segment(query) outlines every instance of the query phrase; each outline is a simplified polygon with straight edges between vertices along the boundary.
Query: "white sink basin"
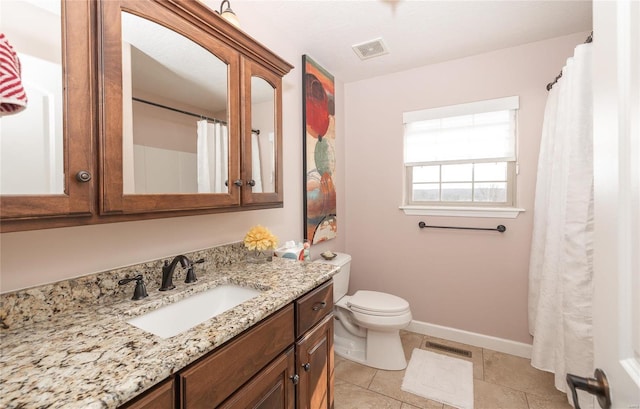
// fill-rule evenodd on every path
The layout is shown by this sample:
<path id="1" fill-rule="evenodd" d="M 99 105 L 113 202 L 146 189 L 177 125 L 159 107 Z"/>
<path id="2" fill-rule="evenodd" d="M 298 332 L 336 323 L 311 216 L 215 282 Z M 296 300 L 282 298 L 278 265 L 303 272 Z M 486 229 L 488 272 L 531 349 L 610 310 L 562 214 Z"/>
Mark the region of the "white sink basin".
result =
<path id="1" fill-rule="evenodd" d="M 233 285 L 222 285 L 209 290 L 195 294 L 177 302 L 162 307 L 127 321 L 130 324 L 165 339 L 177 335 L 242 303 L 259 295 L 260 291 L 255 289 Z"/>

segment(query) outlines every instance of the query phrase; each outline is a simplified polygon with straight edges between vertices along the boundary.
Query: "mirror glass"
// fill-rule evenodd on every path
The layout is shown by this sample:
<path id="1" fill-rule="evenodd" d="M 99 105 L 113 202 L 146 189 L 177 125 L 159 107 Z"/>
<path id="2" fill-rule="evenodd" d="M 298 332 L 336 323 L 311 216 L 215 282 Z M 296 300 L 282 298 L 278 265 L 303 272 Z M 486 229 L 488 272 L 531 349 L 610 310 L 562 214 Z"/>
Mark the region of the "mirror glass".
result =
<path id="1" fill-rule="evenodd" d="M 2 3 L 2 12 L 0 16 L 0 26 L 5 37 L 1 44 L 3 50 L 7 49 L 14 51 L 20 65 L 20 76 L 12 90 L 4 89 L 5 81 L 3 76 L 2 102 L 3 106 L 0 111 L 0 195 L 47 194 L 64 194 L 63 98 L 61 16 L 61 2 L 46 0 L 15 0 Z M 24 100 L 15 100 L 20 83 L 26 94 L 26 107 L 9 113 L 10 108 L 4 108 L 5 103 L 19 107 L 23 106 Z M 12 61 L 11 65 L 18 69 Z"/>
<path id="2" fill-rule="evenodd" d="M 252 163 L 252 179 L 255 184 L 252 188 L 252 193 L 271 193 L 275 192 L 275 153 L 276 149 L 275 126 L 275 89 L 265 80 L 259 77 L 251 76 L 251 126 L 252 130 L 251 141 Z"/>
<path id="3" fill-rule="evenodd" d="M 126 12 L 122 12 L 123 154 L 123 189 L 125 194 L 202 193 L 227 193 L 229 142 L 227 129 L 228 115 L 228 67 L 226 63 L 201 46 L 182 35 L 154 22 Z"/>

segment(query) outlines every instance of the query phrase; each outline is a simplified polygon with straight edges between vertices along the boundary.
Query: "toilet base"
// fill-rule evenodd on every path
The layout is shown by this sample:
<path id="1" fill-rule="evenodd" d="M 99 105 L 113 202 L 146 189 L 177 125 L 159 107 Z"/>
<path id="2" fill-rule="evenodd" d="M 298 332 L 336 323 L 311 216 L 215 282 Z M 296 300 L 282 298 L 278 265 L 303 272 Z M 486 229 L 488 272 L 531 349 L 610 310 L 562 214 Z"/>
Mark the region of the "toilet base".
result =
<path id="1" fill-rule="evenodd" d="M 383 332 L 368 329 L 366 352 L 368 365 L 377 368 L 387 370 L 402 370 L 407 367 L 407 363 L 399 334 L 399 330 L 387 331 Z"/>
<path id="2" fill-rule="evenodd" d="M 399 330 L 385 331 L 384 332 L 368 329 L 366 338 L 356 336 L 347 331 L 340 322 L 339 320 L 334 320 L 334 350 L 335 354 L 349 360 L 368 366 L 379 369 L 388 370 L 402 370 L 406 368 L 407 364 L 399 333 Z"/>
<path id="3" fill-rule="evenodd" d="M 335 354 L 352 361 L 365 364 L 365 339 L 363 338 L 350 339 L 345 337 L 341 337 L 334 333 L 334 350 Z"/>

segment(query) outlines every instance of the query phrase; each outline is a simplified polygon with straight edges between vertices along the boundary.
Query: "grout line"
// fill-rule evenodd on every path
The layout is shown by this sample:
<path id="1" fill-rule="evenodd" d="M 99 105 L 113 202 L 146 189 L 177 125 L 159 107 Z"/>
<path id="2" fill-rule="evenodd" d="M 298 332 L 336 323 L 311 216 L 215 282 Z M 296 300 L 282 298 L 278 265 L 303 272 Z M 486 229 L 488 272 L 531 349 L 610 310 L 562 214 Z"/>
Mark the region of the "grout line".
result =
<path id="1" fill-rule="evenodd" d="M 369 389 L 371 385 L 373 382 L 373 381 L 378 373 L 378 371 L 376 368 L 373 376 L 372 376 L 370 381 L 368 382 L 367 386 L 367 390 L 371 390 Z"/>
<path id="2" fill-rule="evenodd" d="M 368 388 L 362 388 L 364 387 L 354 384 L 350 384 L 356 387 L 367 391 L 383 397 L 388 398 L 401 403 L 401 407 L 404 401 L 400 400 L 396 398 L 377 391 L 372 390 L 367 387 Z"/>
<path id="3" fill-rule="evenodd" d="M 404 403 L 411 404 L 409 403 L 404 401 L 404 400 L 396 398 L 396 397 L 385 394 L 383 391 L 377 391 L 367 388 L 367 390 L 378 395 L 386 397 L 395 401 L 401 402 L 401 407 L 403 402 Z"/>
<path id="4" fill-rule="evenodd" d="M 527 406 L 528 409 L 532 409 L 530 407 L 528 396 L 526 392 L 525 394 L 525 402 Z"/>

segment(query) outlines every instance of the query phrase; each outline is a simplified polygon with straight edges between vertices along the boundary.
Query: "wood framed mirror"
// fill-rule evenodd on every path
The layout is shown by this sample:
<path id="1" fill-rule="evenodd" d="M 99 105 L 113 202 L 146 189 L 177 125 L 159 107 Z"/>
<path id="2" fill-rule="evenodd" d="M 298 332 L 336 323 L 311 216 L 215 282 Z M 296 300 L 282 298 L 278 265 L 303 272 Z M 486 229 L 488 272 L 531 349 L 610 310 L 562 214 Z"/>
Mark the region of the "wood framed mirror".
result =
<path id="1" fill-rule="evenodd" d="M 239 54 L 206 32 L 204 28 L 184 18 L 170 3 L 135 1 L 107 1 L 101 3 L 102 58 L 103 74 L 101 87 L 103 99 L 101 139 L 102 155 L 100 167 L 103 176 L 100 206 L 101 213 L 146 213 L 240 206 L 240 190 L 234 183 L 240 177 L 239 152 Z"/>
<path id="2" fill-rule="evenodd" d="M 41 217 L 53 218 L 90 216 L 94 210 L 93 196 L 95 180 L 95 146 L 93 142 L 95 133 L 95 88 L 92 71 L 95 66 L 94 52 L 95 46 L 91 33 L 91 24 L 94 12 L 92 3 L 88 1 L 55 1 L 37 3 L 17 0 L 3 4 L 2 25 L 6 38 L 18 56 L 22 67 L 22 83 L 27 93 L 27 107 L 14 115 L 5 115 L 0 118 L 1 146 L 0 216 L 3 230 L 13 229 L 14 221 L 26 220 L 29 224 Z M 35 25 L 44 29 L 33 31 Z"/>

